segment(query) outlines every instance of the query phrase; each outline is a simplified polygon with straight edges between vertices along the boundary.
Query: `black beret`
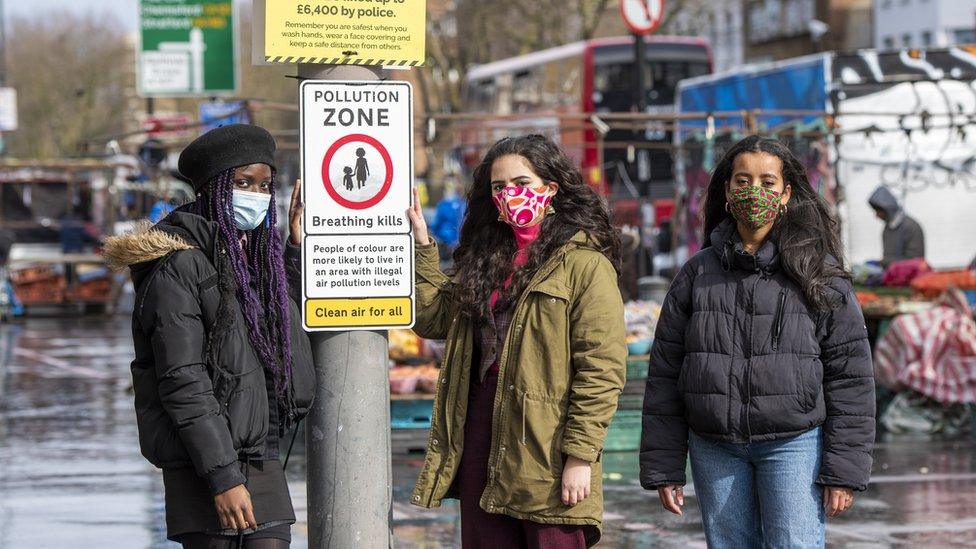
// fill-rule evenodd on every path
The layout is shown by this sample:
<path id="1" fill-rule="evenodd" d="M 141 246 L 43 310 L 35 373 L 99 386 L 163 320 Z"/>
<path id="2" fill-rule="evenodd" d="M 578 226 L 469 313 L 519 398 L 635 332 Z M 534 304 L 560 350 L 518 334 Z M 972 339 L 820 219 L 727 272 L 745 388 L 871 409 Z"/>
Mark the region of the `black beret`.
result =
<path id="1" fill-rule="evenodd" d="M 276 146 L 275 141 L 268 131 L 256 125 L 240 124 L 232 124 L 213 129 L 194 140 L 180 154 L 178 165 L 179 172 L 191 181 L 195 190 L 202 188 L 215 176 L 227 169 L 258 163 L 265 163 L 275 170 L 274 157 Z"/>

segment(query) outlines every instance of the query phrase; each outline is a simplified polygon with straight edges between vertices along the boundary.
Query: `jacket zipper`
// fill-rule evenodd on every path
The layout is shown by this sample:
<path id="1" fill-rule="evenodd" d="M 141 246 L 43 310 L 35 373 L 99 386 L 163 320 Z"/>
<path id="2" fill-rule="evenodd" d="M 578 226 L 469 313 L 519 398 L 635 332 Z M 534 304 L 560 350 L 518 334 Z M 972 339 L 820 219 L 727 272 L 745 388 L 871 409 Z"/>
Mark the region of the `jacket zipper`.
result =
<path id="1" fill-rule="evenodd" d="M 746 441 L 751 443 L 751 419 L 749 409 L 752 403 L 751 382 L 751 368 L 752 358 L 754 351 L 752 340 L 754 334 L 755 316 L 755 293 L 760 279 L 757 276 L 749 296 L 750 304 L 748 343 L 749 349 L 749 356 L 746 361 L 745 374 L 745 381 L 747 394 L 746 401 L 746 411 L 745 409 L 746 423 L 745 427 L 746 433 Z"/>
<path id="2" fill-rule="evenodd" d="M 784 312 L 786 293 L 784 289 L 779 293 L 777 311 L 775 316 L 772 337 L 772 350 L 777 351 L 778 349 L 782 333 L 785 316 Z"/>

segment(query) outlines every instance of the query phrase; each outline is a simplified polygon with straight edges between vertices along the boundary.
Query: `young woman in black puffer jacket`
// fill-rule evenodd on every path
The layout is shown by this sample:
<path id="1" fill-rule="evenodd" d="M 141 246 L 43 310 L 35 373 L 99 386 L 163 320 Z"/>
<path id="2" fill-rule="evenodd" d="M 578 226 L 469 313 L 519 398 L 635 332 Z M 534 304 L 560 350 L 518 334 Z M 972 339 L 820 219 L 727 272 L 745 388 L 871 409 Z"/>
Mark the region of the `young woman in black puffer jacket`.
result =
<path id="1" fill-rule="evenodd" d="M 715 168 L 705 199 L 705 248 L 688 261 L 674 281 L 663 306 L 653 346 L 645 394 L 640 461 L 642 487 L 658 490 L 664 508 L 681 515 L 686 458 L 690 454 L 694 483 L 709 547 L 823 547 L 826 515 L 837 516 L 851 507 L 855 491 L 865 490 L 871 470 L 875 405 L 871 355 L 863 317 L 844 266 L 837 224 L 823 199 L 812 190 L 802 164 L 779 141 L 751 136 L 734 145 Z"/>
<path id="2" fill-rule="evenodd" d="M 279 453 L 279 438 L 309 411 L 314 392 L 314 373 L 310 347 L 295 300 L 301 293 L 299 236 L 302 208 L 295 186 L 289 213 L 291 237 L 286 251 L 276 225 L 274 139 L 265 129 L 250 125 L 229 125 L 214 129 L 195 140 L 180 155 L 179 170 L 194 183 L 197 199 L 171 213 L 152 228 L 106 241 L 105 255 L 115 266 L 129 266 L 136 291 L 132 328 L 136 356 L 131 365 L 140 445 L 144 457 L 163 470 L 168 538 L 190 548 L 285 549 L 295 517 Z"/>

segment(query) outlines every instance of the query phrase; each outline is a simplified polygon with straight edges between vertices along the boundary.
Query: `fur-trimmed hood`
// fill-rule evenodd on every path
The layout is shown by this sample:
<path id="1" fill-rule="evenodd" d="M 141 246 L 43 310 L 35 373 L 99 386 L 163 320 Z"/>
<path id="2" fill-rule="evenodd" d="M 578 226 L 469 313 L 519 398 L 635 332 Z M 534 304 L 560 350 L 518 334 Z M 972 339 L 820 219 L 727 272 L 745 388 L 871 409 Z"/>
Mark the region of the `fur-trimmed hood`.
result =
<path id="1" fill-rule="evenodd" d="M 103 255 L 110 266 L 115 269 L 130 268 L 134 282 L 138 282 L 140 275 L 153 265 L 155 261 L 172 252 L 191 249 L 200 249 L 213 261 L 215 244 L 217 240 L 217 225 L 196 214 L 192 213 L 185 206 L 171 213 L 155 225 L 143 221 L 132 233 L 106 238 Z"/>
<path id="2" fill-rule="evenodd" d="M 109 266 L 117 271 L 138 264 L 156 260 L 174 251 L 194 248 L 178 236 L 155 228 L 149 221 L 143 221 L 130 233 L 106 238 L 103 254 Z"/>

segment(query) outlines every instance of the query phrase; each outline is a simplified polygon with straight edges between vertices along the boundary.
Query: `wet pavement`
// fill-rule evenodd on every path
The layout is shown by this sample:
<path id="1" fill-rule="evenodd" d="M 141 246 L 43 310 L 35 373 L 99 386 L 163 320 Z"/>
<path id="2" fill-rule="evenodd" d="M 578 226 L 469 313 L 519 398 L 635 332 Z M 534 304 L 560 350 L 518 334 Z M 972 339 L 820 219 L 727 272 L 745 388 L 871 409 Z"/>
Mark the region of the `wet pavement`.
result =
<path id="1" fill-rule="evenodd" d="M 99 547 L 168 548 L 177 546 L 166 541 L 161 475 L 141 457 L 138 447 L 128 369 L 132 354 L 128 320 L 124 316 L 59 319 L 37 319 L 0 325 L 0 548 Z M 953 441 L 901 438 L 879 442 L 872 483 L 849 514 L 828 524 L 828 546 L 857 548 L 934 546 L 976 546 L 976 443 L 972 437 Z M 636 481 L 636 453 L 617 453 L 605 456 L 606 488 L 605 547 L 705 547 L 693 491 L 689 489 L 685 515 L 677 518 L 661 510 L 656 494 L 641 491 Z M 394 458 L 394 531 L 397 547 L 432 549 L 457 546 L 459 531 L 456 503 L 429 512 L 407 504 L 421 456 L 412 455 Z M 290 487 L 300 521 L 305 515 L 304 459 L 299 451 L 289 468 Z M 306 547 L 306 524 L 302 521 L 293 528 L 293 547 Z"/>

